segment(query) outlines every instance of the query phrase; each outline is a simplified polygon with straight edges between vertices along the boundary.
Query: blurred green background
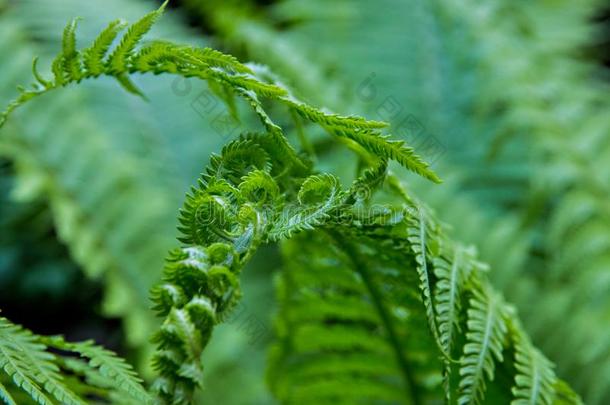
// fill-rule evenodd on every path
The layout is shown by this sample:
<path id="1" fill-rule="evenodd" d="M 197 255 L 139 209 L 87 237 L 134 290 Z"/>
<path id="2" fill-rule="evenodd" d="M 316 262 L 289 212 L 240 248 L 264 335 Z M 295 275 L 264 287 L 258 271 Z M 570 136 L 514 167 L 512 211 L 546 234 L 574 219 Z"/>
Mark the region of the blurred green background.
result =
<path id="1" fill-rule="evenodd" d="M 391 123 L 393 135 L 406 140 L 430 162 L 445 182 L 434 186 L 402 172 L 405 182 L 451 226 L 454 238 L 476 245 L 483 260 L 491 265 L 490 277 L 519 312 L 530 335 L 556 365 L 559 376 L 569 381 L 588 404 L 610 404 L 610 4 L 601 1 L 447 0 L 277 0 L 175 0 L 150 36 L 218 48 L 244 60 L 266 64 L 309 102 L 343 113 L 356 113 Z M 0 136 L 0 307 L 4 316 L 39 333 L 64 333 L 68 339 L 92 338 L 126 356 L 147 373 L 148 336 L 157 323 L 149 309 L 148 289 L 160 276 L 165 252 L 176 244 L 176 216 L 187 188 L 197 177 L 211 155 L 250 123 L 223 124 L 226 108 L 202 83 L 167 77 L 135 77 L 149 102 L 125 93 L 111 80 L 102 79 L 52 93 L 24 108 L 10 120 Z M 261 251 L 244 274 L 245 301 L 229 323 L 219 327 L 207 352 L 207 388 L 203 398 L 214 404 L 273 404 L 264 384 L 266 348 L 273 337 L 273 277 L 282 260 L 274 246 Z M 44 66 L 59 49 L 63 25 L 74 16 L 83 17 L 79 37 L 85 44 L 111 20 L 121 17 L 132 22 L 161 3 L 142 0 L 0 0 L 0 105 L 5 105 L 16 95 L 15 84 L 29 82 L 32 57 L 40 54 Z M 337 171 L 353 166 L 348 155 L 335 151 L 332 145 L 317 144 Z"/>

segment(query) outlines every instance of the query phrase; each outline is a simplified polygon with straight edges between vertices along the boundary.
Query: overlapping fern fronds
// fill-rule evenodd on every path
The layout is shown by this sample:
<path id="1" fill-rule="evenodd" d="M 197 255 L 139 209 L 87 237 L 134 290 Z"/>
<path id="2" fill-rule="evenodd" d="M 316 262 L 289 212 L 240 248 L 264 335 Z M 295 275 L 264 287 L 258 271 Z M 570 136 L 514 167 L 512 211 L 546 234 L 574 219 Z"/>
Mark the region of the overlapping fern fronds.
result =
<path id="1" fill-rule="evenodd" d="M 129 91 L 140 93 L 128 77 L 136 73 L 169 73 L 206 80 L 221 85 L 244 99 L 263 123 L 264 133 L 244 133 L 215 157 L 187 198 L 180 216 L 183 245 L 170 253 L 161 284 L 153 290 L 153 300 L 164 321 L 153 339 L 157 346 L 153 364 L 159 375 L 152 389 L 161 403 L 191 404 L 202 383 L 204 350 L 216 325 L 223 322 L 240 298 L 239 274 L 261 245 L 308 232 L 330 236 L 337 269 L 326 269 L 329 284 L 310 288 L 323 280 L 320 272 L 299 271 L 312 278 L 285 283 L 286 310 L 291 311 L 291 294 L 319 300 L 310 312 L 296 311 L 295 319 L 311 316 L 295 346 L 289 343 L 295 330 L 286 327 L 280 336 L 288 342 L 274 364 L 282 366 L 294 347 L 315 354 L 319 364 L 308 364 L 309 358 L 289 364 L 288 380 L 279 383 L 276 393 L 283 403 L 300 403 L 307 398 L 321 404 L 352 400 L 349 390 L 336 391 L 342 383 L 354 388 L 359 399 L 375 398 L 381 401 L 419 403 L 438 397 L 458 398 L 461 404 L 522 399 L 531 390 L 533 398 L 554 398 L 566 391 L 553 374 L 549 362 L 534 355 L 518 332 L 518 318 L 488 283 L 483 269 L 467 254 L 453 254 L 459 250 L 424 205 L 408 194 L 395 176 L 387 171 L 387 160 L 393 160 L 426 178 L 438 182 L 438 177 L 403 143 L 390 141 L 376 129 L 383 124 L 355 116 L 341 117 L 296 101 L 285 87 L 232 58 L 213 51 L 157 42 L 142 47 L 138 44 L 164 7 L 131 26 L 113 51 L 106 47 L 114 22 L 86 53 L 88 62 L 84 65 L 75 44 L 75 22 L 65 27 L 63 49 L 53 63 L 54 79 L 48 80 L 35 73 L 38 81 L 31 90 L 24 90 L 3 115 L 4 121 L 19 106 L 53 89 L 101 74 L 114 77 Z M 320 172 L 289 143 L 282 128 L 274 122 L 259 99 L 267 99 L 300 113 L 305 119 L 321 125 L 328 133 L 343 135 L 369 169 L 346 190 L 335 174 Z M 45 339 L 45 344 L 93 357 L 90 366 L 100 367 L 101 375 L 118 379 L 112 385 L 143 401 L 149 400 L 125 364 L 88 344 L 69 344 L 60 339 Z M 386 182 L 386 190 L 401 203 L 359 211 Z M 329 362 L 327 356 L 347 352 L 353 363 Z M 292 389 L 293 377 L 306 375 L 312 384 Z M 354 376 L 362 366 L 372 366 L 360 386 Z M 499 368 L 511 377 L 509 384 L 492 380 Z M 516 352 L 516 371 L 503 359 Z M 397 367 L 402 381 L 386 381 L 383 375 L 394 375 Z M 42 403 L 46 403 L 28 384 L 24 389 Z M 366 308 L 366 312 L 350 311 L 350 303 Z M 322 259 L 330 253 L 315 243 Z M 376 354 L 392 358 L 393 364 L 381 360 Z M 362 186 L 371 189 L 362 195 Z M 446 384 L 440 387 L 444 372 Z"/>
<path id="2" fill-rule="evenodd" d="M 37 404 L 50 405 L 57 403 L 75 405 L 82 405 L 90 403 L 86 395 L 93 395 L 107 399 L 118 399 L 120 395 L 124 396 L 124 403 L 151 403 L 151 398 L 130 366 L 110 351 L 96 346 L 91 342 L 69 343 L 58 337 L 44 337 L 36 335 L 12 323 L 5 318 L 0 317 L 0 371 L 11 380 L 4 385 L 0 384 L 0 399 L 9 405 L 17 404 L 11 393 L 11 386 L 15 386 L 24 392 Z M 49 351 L 48 347 L 64 351 L 65 356 Z M 68 356 L 68 352 L 79 354 L 83 360 Z"/>
<path id="3" fill-rule="evenodd" d="M 462 238 L 477 244 L 484 258 L 493 264 L 492 280 L 500 288 L 511 286 L 506 295 L 525 313 L 524 326 L 565 375 L 571 375 L 587 402 L 603 404 L 609 401 L 608 313 L 607 309 L 608 230 L 607 199 L 609 180 L 597 170 L 609 160 L 607 84 L 600 80 L 595 64 L 581 54 L 600 31 L 591 20 L 602 2 L 521 5 L 500 0 L 484 4 L 466 1 L 457 8 L 452 1 L 427 1 L 337 2 L 323 7 L 317 2 L 284 1 L 261 9 L 243 7 L 237 18 L 226 23 L 225 15 L 232 13 L 232 3 L 192 0 L 185 2 L 215 28 L 217 33 L 247 50 L 250 57 L 272 55 L 267 62 L 304 93 L 321 98 L 335 109 L 353 108 L 354 100 L 347 97 L 337 99 L 336 94 L 360 92 L 357 86 L 376 72 L 367 96 L 377 95 L 373 102 L 363 107 L 373 114 L 412 113 L 423 126 L 421 135 L 409 135 L 423 145 L 430 134 L 448 148 L 441 164 L 455 176 L 443 190 L 432 190 L 426 185 L 417 189 Z M 394 96 L 393 111 L 384 110 L 384 100 Z M 335 79 L 320 73 L 332 70 L 340 72 Z M 566 338 L 578 350 L 564 351 Z M 507 56 L 518 63 L 501 63 Z M 530 311 L 532 302 L 537 302 L 538 311 Z M 377 72 L 380 63 L 391 68 Z M 550 328 L 564 333 L 548 334 Z M 282 21 L 281 30 L 273 26 Z M 259 18 L 264 13 L 272 19 Z"/>

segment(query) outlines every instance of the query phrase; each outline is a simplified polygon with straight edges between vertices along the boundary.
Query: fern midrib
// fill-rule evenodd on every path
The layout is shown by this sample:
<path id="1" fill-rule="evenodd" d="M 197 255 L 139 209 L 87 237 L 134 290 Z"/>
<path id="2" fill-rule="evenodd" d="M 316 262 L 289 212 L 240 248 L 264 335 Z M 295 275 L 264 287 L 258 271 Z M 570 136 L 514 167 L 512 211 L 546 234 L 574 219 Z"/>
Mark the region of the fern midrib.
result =
<path id="1" fill-rule="evenodd" d="M 16 405 L 16 403 L 4 385 L 0 382 L 0 399 L 4 400 L 7 404 L 8 405 Z"/>
<path id="2" fill-rule="evenodd" d="M 427 317 L 430 323 L 431 331 L 436 337 L 437 331 L 434 315 L 434 308 L 431 296 L 432 292 L 432 288 L 430 281 L 426 252 L 426 240 L 427 232 L 423 212 L 419 211 L 419 232 L 420 230 L 419 246 L 421 251 L 422 263 L 422 274 L 425 278 L 424 282 L 426 289 L 423 291 L 424 299 L 427 305 L 432 311 L 432 316 Z"/>
<path id="3" fill-rule="evenodd" d="M 533 356 L 532 363 L 533 371 L 532 369 L 533 378 L 532 391 L 530 395 L 530 403 L 534 404 L 538 403 L 538 399 L 540 390 L 540 379 L 538 363 L 538 356 Z"/>
<path id="4" fill-rule="evenodd" d="M 54 376 L 47 367 L 43 367 L 43 363 L 34 357 L 33 356 L 36 352 L 32 353 L 28 350 L 24 350 L 24 356 L 30 361 L 31 367 L 38 372 L 37 381 L 40 384 L 57 399 L 62 398 L 69 398 L 72 404 L 79 404 L 86 405 L 86 403 L 77 398 L 62 384 L 61 379 Z"/>
<path id="5" fill-rule="evenodd" d="M 458 270 L 459 272 L 458 262 L 460 258 L 458 251 L 456 251 L 452 265 L 451 271 L 450 286 L 449 316 L 449 324 L 447 345 L 446 350 L 449 355 L 451 354 L 451 345 L 453 337 L 455 313 L 455 303 L 457 302 L 458 284 Z"/>
<path id="6" fill-rule="evenodd" d="M 440 351 L 445 358 L 450 361 L 450 354 L 445 351 L 439 336 L 435 315 L 435 306 L 432 298 L 433 290 L 433 286 L 431 285 L 430 276 L 428 269 L 426 250 L 426 227 L 424 214 L 422 208 L 418 208 L 419 230 L 419 245 L 422 263 L 421 264 L 421 270 L 419 275 L 420 279 L 424 276 L 423 287 L 421 293 L 429 325 L 430 331 Z"/>
<path id="7" fill-rule="evenodd" d="M 330 229 L 326 231 L 334 242 L 345 253 L 355 270 L 360 275 L 376 309 L 387 332 L 389 341 L 396 356 L 396 360 L 401 370 L 407 396 L 411 398 L 412 405 L 422 405 L 417 388 L 417 383 L 408 361 L 407 357 L 401 347 L 396 330 L 395 330 L 388 311 L 384 304 L 380 293 L 375 286 L 368 270 L 364 265 L 357 252 L 345 238 L 335 230 Z"/>
<path id="8" fill-rule="evenodd" d="M 478 384 L 480 383 L 480 380 L 484 378 L 484 370 L 483 366 L 486 354 L 489 350 L 489 343 L 493 327 L 494 315 L 492 298 L 488 296 L 488 311 L 486 319 L 486 324 L 484 338 L 482 342 L 482 349 L 479 354 L 477 363 L 476 372 L 476 377 L 474 381 Z M 468 403 L 476 403 L 477 391 L 477 387 L 473 385 L 473 391 L 471 399 Z"/>
<path id="9" fill-rule="evenodd" d="M 0 351 L 5 358 L 6 358 L 6 362 L 4 368 L 6 367 L 6 364 L 10 364 L 14 371 L 14 374 L 18 374 L 22 381 L 21 385 L 25 384 L 35 391 L 46 404 L 52 405 L 52 403 L 39 386 L 29 379 L 27 375 L 23 374 L 20 367 L 15 362 L 7 351 L 2 343 L 2 339 L 0 339 Z M 10 340 L 10 337 L 4 336 L 7 341 Z"/>

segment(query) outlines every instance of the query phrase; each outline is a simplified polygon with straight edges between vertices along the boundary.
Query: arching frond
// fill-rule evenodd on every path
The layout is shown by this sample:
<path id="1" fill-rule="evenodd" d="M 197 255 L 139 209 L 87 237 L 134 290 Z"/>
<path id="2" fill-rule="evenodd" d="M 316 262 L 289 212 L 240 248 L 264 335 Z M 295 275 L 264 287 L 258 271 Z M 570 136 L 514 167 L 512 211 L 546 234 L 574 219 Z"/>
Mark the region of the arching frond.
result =
<path id="1" fill-rule="evenodd" d="M 411 148 L 404 146 L 404 141 L 394 141 L 370 129 L 386 125 L 376 121 L 369 121 L 359 117 L 341 116 L 334 114 L 328 114 L 297 100 L 294 96 L 286 97 L 289 93 L 284 87 L 274 83 L 268 83 L 250 72 L 249 68 L 239 64 L 229 56 L 220 56 L 220 52 L 175 45 L 165 42 L 155 42 L 139 50 L 135 48 L 165 9 L 165 3 L 161 8 L 147 15 L 129 27 L 120 42 L 105 62 L 104 69 L 100 72 L 101 59 L 92 59 L 93 55 L 101 57 L 105 52 L 105 46 L 118 28 L 117 22 L 111 23 L 102 33 L 90 48 L 97 52 L 88 51 L 88 66 L 95 66 L 93 71 L 87 70 L 81 66 L 80 53 L 75 51 L 75 22 L 69 23 L 64 32 L 63 52 L 54 61 L 55 81 L 41 89 L 29 90 L 22 89 L 21 95 L 0 115 L 0 127 L 4 124 L 10 113 L 22 104 L 53 89 L 84 79 L 96 77 L 102 74 L 114 77 L 130 92 L 140 95 L 141 93 L 129 79 L 129 75 L 135 73 L 166 73 L 177 74 L 187 77 L 195 77 L 216 82 L 232 89 L 248 101 L 265 126 L 270 137 L 283 151 L 296 167 L 303 171 L 305 167 L 290 145 L 285 140 L 280 127 L 273 123 L 260 104 L 259 97 L 269 98 L 293 108 L 311 121 L 321 123 L 332 133 L 352 139 L 366 150 L 375 155 L 396 161 L 408 169 L 436 182 L 441 181 L 414 152 Z M 215 60 L 224 60 L 221 64 L 211 65 L 205 62 L 205 54 L 213 54 Z M 63 67 L 66 63 L 70 63 L 70 71 L 67 75 Z"/>
<path id="2" fill-rule="evenodd" d="M 98 373 L 112 383 L 109 389 L 123 391 L 142 403 L 150 403 L 150 398 L 141 385 L 132 368 L 113 353 L 94 345 L 90 342 L 80 343 L 69 343 L 58 337 L 49 338 L 36 335 L 12 323 L 5 318 L 0 318 L 0 370 L 9 377 L 14 385 L 25 393 L 36 403 L 44 405 L 58 403 L 73 405 L 83 405 L 89 403 L 87 399 L 74 391 L 69 387 L 64 378 L 66 370 L 79 372 L 68 365 L 72 360 L 47 351 L 47 345 L 62 350 L 78 352 L 89 359 L 89 363 L 93 370 L 87 372 L 94 378 L 88 382 L 93 386 L 101 380 L 95 375 Z M 0 398 L 9 405 L 16 403 L 6 386 L 0 385 Z"/>

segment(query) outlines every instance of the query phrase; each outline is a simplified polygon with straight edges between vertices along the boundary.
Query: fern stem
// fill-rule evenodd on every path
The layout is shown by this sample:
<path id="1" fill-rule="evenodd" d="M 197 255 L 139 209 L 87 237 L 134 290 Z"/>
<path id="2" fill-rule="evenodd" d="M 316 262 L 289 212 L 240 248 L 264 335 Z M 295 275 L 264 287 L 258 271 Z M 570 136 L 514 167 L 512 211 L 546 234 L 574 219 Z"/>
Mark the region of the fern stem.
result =
<path id="1" fill-rule="evenodd" d="M 420 405 L 423 403 L 419 395 L 413 371 L 411 369 L 407 358 L 402 348 L 392 322 L 388 311 L 383 302 L 381 294 L 374 284 L 371 276 L 366 266 L 363 265 L 364 261 L 359 256 L 356 249 L 339 232 L 327 228 L 326 232 L 334 242 L 343 252 L 347 257 L 355 270 L 362 278 L 363 282 L 367 289 L 374 305 L 388 334 L 389 340 L 396 355 L 398 365 L 402 371 L 407 397 L 411 397 L 411 403 L 415 405 Z"/>

